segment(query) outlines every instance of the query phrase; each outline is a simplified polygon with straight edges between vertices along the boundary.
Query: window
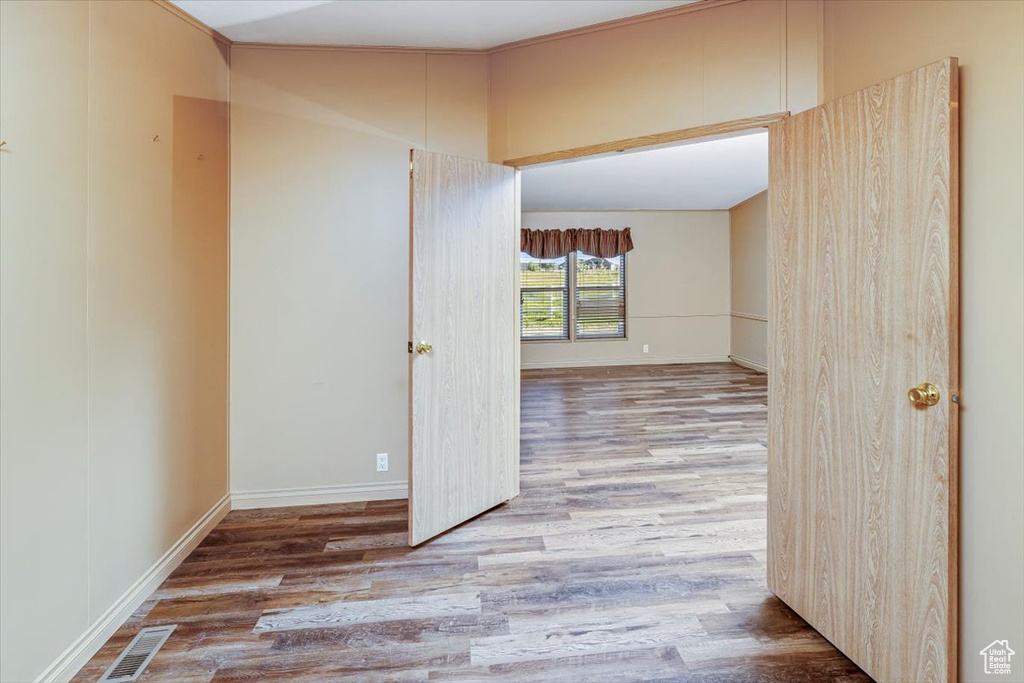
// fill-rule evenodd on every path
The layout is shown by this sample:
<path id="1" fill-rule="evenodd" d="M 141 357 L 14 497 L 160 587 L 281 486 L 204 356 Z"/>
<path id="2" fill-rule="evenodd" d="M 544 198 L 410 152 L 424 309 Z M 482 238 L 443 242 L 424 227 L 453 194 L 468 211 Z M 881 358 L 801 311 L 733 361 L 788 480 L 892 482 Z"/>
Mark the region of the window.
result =
<path id="1" fill-rule="evenodd" d="M 540 259 L 521 253 L 521 339 L 525 341 L 536 340 L 576 340 L 625 338 L 625 255 L 607 259 L 593 256 L 575 250 L 566 257 L 551 259 Z"/>
<path id="2" fill-rule="evenodd" d="M 574 252 L 576 261 L 575 296 L 575 335 L 577 339 L 625 338 L 625 255 L 608 259 L 590 256 L 581 252 Z"/>
<path id="3" fill-rule="evenodd" d="M 549 259 L 537 259 L 522 252 L 521 260 L 521 340 L 569 339 L 569 279 L 568 257 Z"/>

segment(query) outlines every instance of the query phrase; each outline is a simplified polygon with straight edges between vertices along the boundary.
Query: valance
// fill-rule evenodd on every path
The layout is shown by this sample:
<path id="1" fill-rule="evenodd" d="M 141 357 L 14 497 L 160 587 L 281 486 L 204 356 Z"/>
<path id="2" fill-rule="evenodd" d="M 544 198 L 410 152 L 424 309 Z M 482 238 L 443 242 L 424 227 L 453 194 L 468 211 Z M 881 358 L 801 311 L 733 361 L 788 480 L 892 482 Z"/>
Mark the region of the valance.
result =
<path id="1" fill-rule="evenodd" d="M 523 228 L 521 232 L 521 250 L 536 258 L 559 258 L 575 250 L 602 258 L 612 258 L 633 250 L 633 245 L 630 227 L 618 230 L 596 228 L 592 229 L 538 230 Z"/>

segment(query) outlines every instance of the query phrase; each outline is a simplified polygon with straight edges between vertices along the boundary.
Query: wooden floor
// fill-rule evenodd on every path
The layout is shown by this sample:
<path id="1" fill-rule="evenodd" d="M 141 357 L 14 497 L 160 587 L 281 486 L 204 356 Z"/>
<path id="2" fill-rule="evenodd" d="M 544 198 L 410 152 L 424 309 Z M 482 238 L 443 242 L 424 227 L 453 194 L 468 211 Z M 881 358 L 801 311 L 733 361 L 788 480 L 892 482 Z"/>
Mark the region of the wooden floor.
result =
<path id="1" fill-rule="evenodd" d="M 406 503 L 397 501 L 232 512 L 118 632 L 74 680 L 94 682 L 141 626 L 174 623 L 179 626 L 141 681 L 529 681 L 585 683 L 595 681 L 864 681 L 870 679 L 765 589 L 765 377 L 727 363 L 524 372 L 522 392 L 522 492 L 519 498 L 415 550 L 406 547 Z"/>

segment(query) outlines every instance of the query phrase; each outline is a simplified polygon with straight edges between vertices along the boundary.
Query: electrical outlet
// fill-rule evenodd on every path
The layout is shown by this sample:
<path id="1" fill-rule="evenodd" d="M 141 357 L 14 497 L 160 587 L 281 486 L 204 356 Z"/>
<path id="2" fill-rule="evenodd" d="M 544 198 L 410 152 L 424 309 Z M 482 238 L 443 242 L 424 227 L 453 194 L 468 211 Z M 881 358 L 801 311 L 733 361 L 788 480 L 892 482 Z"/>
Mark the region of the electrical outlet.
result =
<path id="1" fill-rule="evenodd" d="M 377 472 L 387 472 L 389 468 L 388 457 L 388 453 L 378 453 L 376 456 L 376 468 Z"/>
<path id="2" fill-rule="evenodd" d="M 649 346 L 648 344 L 644 344 L 643 347 L 643 354 L 648 354 L 649 352 Z"/>

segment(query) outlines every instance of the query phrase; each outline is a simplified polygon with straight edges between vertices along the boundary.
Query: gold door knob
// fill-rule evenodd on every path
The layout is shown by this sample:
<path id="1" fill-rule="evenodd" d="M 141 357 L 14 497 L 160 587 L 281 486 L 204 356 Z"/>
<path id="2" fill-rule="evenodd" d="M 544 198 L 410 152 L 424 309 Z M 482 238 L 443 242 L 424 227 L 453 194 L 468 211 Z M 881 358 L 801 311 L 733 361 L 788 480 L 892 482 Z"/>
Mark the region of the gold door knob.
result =
<path id="1" fill-rule="evenodd" d="M 918 407 L 927 407 L 936 405 L 940 399 L 940 393 L 938 389 L 935 385 L 928 383 L 922 383 L 922 384 L 909 390 L 908 397 L 911 403 Z"/>
<path id="2" fill-rule="evenodd" d="M 421 340 L 416 345 L 415 349 L 418 354 L 427 354 L 431 352 L 433 348 L 431 344 L 425 341 Z"/>

